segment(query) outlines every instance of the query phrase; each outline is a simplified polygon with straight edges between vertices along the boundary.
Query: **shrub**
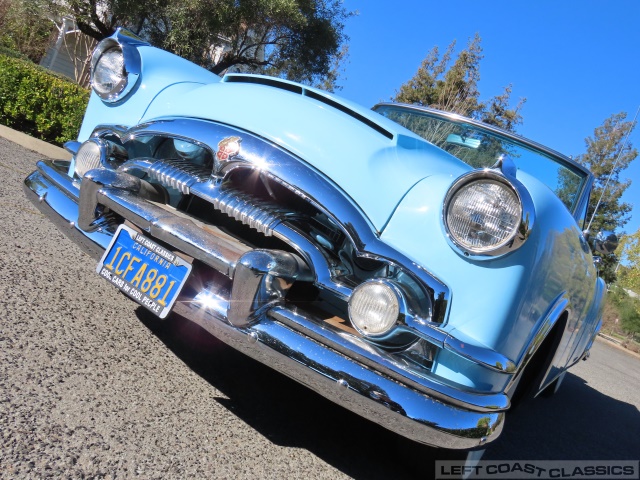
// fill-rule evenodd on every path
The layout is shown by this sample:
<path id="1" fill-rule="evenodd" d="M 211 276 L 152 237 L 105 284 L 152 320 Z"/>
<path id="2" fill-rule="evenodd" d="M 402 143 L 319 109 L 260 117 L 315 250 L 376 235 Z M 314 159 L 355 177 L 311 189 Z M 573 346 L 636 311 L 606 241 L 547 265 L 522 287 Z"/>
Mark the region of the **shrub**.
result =
<path id="1" fill-rule="evenodd" d="M 25 55 L 19 52 L 3 46 L 0 46 L 0 55 L 3 55 L 14 58 L 18 58 L 24 60 L 29 60 L 29 58 Z"/>
<path id="2" fill-rule="evenodd" d="M 66 141 L 77 137 L 89 96 L 89 91 L 28 61 L 0 54 L 0 123 L 46 141 L 60 145 Z"/>
<path id="3" fill-rule="evenodd" d="M 640 307 L 637 301 L 629 301 L 622 305 L 620 309 L 621 317 L 621 324 L 624 331 L 632 338 L 637 341 L 640 340 Z"/>
<path id="4" fill-rule="evenodd" d="M 606 300 L 608 304 L 612 305 L 617 312 L 621 329 L 631 338 L 635 340 L 640 340 L 640 301 L 631 297 L 620 287 L 613 287 L 607 294 Z M 607 305 L 605 305 L 605 312 L 607 309 Z"/>

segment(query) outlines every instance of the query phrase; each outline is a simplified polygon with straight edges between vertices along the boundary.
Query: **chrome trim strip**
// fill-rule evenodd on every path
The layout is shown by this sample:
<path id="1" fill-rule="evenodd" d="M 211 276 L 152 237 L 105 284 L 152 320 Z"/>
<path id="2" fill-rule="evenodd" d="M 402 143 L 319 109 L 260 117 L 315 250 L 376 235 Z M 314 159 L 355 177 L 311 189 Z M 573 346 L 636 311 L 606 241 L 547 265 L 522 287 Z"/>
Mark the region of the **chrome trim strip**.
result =
<path id="1" fill-rule="evenodd" d="M 515 362 L 503 355 L 490 349 L 475 346 L 461 341 L 448 334 L 444 342 L 444 348 L 465 358 L 499 372 L 504 373 L 514 373 L 517 369 Z"/>
<path id="2" fill-rule="evenodd" d="M 284 90 L 313 99 L 342 112 L 348 115 L 384 136 L 389 140 L 393 140 L 395 136 L 393 132 L 385 128 L 377 122 L 362 114 L 345 104 L 333 98 L 325 92 L 294 83 L 278 78 L 252 74 L 235 73 L 225 74 L 222 81 L 226 83 L 245 83 L 256 84 Z"/>
<path id="3" fill-rule="evenodd" d="M 521 357 L 516 363 L 518 370 L 522 369 L 533 355 L 544 339 L 564 313 L 571 310 L 569 297 L 567 292 L 562 292 L 551 304 L 543 321 L 537 329 L 529 344 Z"/>
<path id="4" fill-rule="evenodd" d="M 585 183 L 585 186 L 581 195 L 576 203 L 576 207 L 573 215 L 580 228 L 584 230 L 587 227 L 588 223 L 587 219 L 588 205 L 592 188 L 594 183 L 594 178 L 592 174 Z"/>

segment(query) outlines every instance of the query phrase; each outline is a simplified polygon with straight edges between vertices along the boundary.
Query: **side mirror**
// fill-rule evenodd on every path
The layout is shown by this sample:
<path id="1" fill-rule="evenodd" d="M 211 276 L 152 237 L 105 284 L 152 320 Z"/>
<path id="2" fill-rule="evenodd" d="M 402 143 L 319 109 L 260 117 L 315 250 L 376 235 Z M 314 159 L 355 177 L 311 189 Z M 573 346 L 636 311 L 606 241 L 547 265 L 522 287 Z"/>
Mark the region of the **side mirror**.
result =
<path id="1" fill-rule="evenodd" d="M 618 238 L 614 233 L 606 231 L 601 231 L 596 235 L 594 243 L 595 250 L 602 254 L 611 254 L 615 251 L 618 246 Z"/>
<path id="2" fill-rule="evenodd" d="M 602 258 L 598 256 L 594 256 L 593 258 L 593 262 L 594 266 L 598 271 L 602 268 L 603 264 Z"/>

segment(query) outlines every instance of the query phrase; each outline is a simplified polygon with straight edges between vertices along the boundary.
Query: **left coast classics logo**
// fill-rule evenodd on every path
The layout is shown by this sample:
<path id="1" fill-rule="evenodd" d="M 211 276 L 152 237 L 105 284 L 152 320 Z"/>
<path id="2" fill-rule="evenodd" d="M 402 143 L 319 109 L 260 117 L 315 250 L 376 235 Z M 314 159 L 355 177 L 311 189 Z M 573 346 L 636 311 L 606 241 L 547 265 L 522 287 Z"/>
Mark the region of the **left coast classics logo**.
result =
<path id="1" fill-rule="evenodd" d="M 218 143 L 218 150 L 216 154 L 218 161 L 222 163 L 229 161 L 235 157 L 240 153 L 240 144 L 242 140 L 239 136 L 232 136 L 225 138 Z"/>

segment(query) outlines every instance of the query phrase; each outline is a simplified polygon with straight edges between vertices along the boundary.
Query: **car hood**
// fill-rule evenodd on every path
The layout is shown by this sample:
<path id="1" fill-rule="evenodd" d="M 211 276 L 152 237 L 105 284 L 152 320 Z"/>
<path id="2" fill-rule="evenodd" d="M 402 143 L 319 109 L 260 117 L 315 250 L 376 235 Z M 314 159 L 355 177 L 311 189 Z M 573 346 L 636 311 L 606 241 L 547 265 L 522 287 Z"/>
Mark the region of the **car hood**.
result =
<path id="1" fill-rule="evenodd" d="M 302 159 L 331 180 L 357 205 L 370 221 L 376 231 L 382 232 L 396 208 L 408 191 L 421 180 L 432 175 L 449 175 L 452 181 L 471 167 L 393 122 L 376 113 L 314 89 L 303 90 L 317 94 L 313 97 L 267 85 L 247 83 L 219 82 L 196 87 L 174 96 L 169 88 L 157 96 L 144 114 L 142 122 L 169 116 L 203 118 L 225 123 L 266 139 Z"/>

